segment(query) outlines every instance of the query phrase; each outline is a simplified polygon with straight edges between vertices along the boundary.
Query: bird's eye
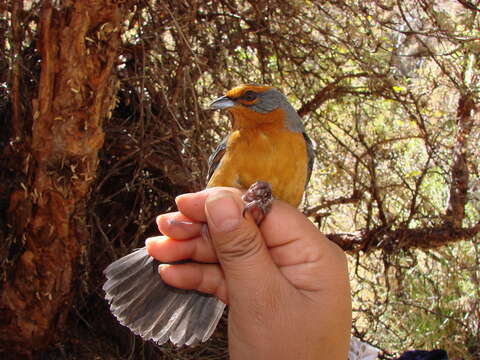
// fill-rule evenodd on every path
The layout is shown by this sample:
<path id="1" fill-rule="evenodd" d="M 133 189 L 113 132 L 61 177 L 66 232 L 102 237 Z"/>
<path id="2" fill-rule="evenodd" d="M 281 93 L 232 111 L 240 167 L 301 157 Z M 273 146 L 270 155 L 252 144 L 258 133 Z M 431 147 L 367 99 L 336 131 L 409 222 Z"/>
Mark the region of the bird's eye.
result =
<path id="1" fill-rule="evenodd" d="M 243 99 L 247 101 L 252 101 L 256 99 L 257 95 L 255 92 L 248 90 L 250 91 L 244 92 L 246 93 L 242 96 L 242 100 Z"/>

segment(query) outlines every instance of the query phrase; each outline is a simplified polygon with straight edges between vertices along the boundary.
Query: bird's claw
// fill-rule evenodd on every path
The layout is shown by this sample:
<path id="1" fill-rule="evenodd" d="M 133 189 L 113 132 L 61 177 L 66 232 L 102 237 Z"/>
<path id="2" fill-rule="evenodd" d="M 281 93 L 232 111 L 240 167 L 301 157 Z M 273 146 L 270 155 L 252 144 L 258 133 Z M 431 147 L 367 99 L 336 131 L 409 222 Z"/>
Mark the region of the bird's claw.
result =
<path id="1" fill-rule="evenodd" d="M 257 225 L 260 224 L 266 215 L 270 210 L 273 202 L 272 189 L 270 184 L 266 182 L 262 181 L 258 181 L 253 184 L 250 187 L 247 191 L 242 197 L 242 199 L 246 204 L 243 211 L 243 215 L 244 217 L 247 211 L 251 214 L 255 221 Z"/>

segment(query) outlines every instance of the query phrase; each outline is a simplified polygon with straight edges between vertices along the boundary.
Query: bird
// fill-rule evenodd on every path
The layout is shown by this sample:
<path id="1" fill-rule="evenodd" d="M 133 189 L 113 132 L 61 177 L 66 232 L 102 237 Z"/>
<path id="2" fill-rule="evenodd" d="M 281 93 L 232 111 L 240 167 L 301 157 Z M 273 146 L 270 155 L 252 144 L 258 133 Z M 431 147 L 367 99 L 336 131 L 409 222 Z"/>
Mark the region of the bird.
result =
<path id="1" fill-rule="evenodd" d="M 311 176 L 314 159 L 312 142 L 306 133 L 300 117 L 283 93 L 271 86 L 251 84 L 243 84 L 233 88 L 210 104 L 211 109 L 226 110 L 231 116 L 231 131 L 217 147 L 208 160 L 207 188 L 221 186 L 231 187 L 247 190 L 243 197 L 246 211 L 250 211 L 258 225 L 267 214 L 274 198 L 284 201 L 296 207 L 300 204 L 306 187 Z M 214 296 L 190 290 L 177 289 L 163 283 L 156 269 L 157 261 L 148 255 L 145 246 L 113 262 L 103 271 L 107 279 L 103 287 L 111 311 L 120 323 L 145 340 L 152 340 L 160 346 L 170 340 L 175 346 L 191 346 L 208 340 L 215 329 L 224 311 L 225 304 Z"/>

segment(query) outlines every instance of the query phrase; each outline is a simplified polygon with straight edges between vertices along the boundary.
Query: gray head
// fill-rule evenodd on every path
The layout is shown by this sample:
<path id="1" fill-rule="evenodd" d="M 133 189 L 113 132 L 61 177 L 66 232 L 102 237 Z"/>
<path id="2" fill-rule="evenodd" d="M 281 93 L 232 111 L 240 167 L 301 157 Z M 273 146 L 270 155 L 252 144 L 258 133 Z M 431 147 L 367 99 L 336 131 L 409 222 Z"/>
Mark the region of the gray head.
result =
<path id="1" fill-rule="evenodd" d="M 284 122 L 286 127 L 292 131 L 303 132 L 304 128 L 301 119 L 295 110 L 281 92 L 274 88 L 269 86 L 249 85 L 240 85 L 228 91 L 226 95 L 215 100 L 210 106 L 215 109 L 226 109 L 235 115 L 235 113 L 241 113 L 246 114 L 252 111 L 259 114 L 267 115 L 280 108 L 285 111 L 285 117 Z"/>

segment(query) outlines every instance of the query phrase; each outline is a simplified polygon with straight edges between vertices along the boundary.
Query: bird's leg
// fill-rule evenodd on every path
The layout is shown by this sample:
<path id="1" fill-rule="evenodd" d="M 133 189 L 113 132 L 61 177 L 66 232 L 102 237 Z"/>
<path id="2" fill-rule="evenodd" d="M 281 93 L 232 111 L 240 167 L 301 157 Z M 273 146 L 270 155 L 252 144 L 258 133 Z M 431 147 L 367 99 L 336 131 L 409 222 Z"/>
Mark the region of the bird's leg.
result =
<path id="1" fill-rule="evenodd" d="M 272 205 L 273 199 L 271 186 L 268 182 L 260 181 L 253 183 L 247 191 L 242 197 L 242 200 L 246 203 L 245 207 L 243 211 L 243 217 L 247 211 L 251 214 L 255 221 L 258 226 L 270 210 Z"/>
<path id="2" fill-rule="evenodd" d="M 269 183 L 262 181 L 258 181 L 251 185 L 247 192 L 242 197 L 242 199 L 246 204 L 242 213 L 244 217 L 247 210 L 252 216 L 257 225 L 259 225 L 270 210 L 274 198 L 273 198 L 271 186 Z M 204 223 L 201 229 L 201 236 L 205 239 L 211 241 L 208 225 Z"/>

